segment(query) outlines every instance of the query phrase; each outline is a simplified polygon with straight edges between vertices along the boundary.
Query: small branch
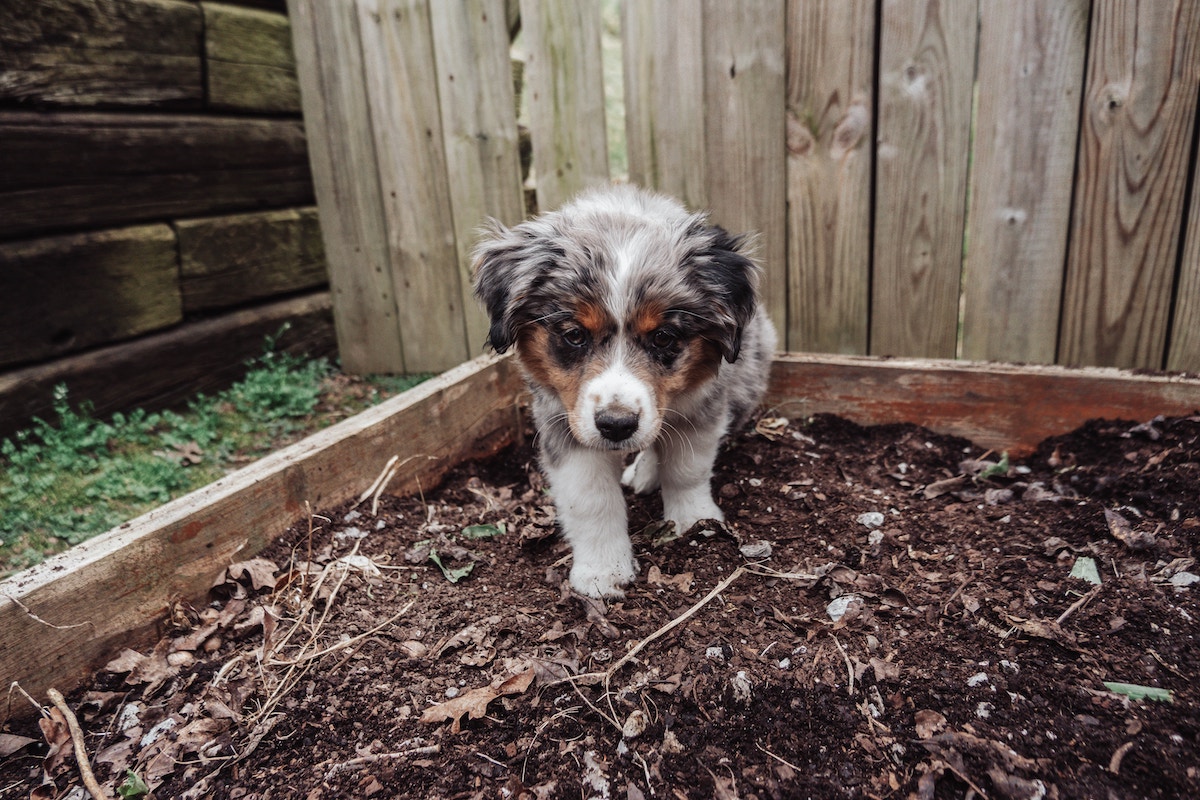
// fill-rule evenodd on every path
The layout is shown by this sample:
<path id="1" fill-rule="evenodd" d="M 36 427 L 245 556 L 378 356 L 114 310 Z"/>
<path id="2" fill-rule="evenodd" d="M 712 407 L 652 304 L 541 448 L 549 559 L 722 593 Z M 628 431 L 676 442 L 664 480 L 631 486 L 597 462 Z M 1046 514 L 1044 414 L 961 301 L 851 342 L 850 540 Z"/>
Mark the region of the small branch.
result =
<path id="1" fill-rule="evenodd" d="M 1094 598 L 1098 594 L 1102 587 L 1097 585 L 1091 590 L 1076 601 L 1061 614 L 1056 620 L 1056 624 L 1060 625 L 1071 615 L 1082 608 Z"/>
<path id="2" fill-rule="evenodd" d="M 407 750 L 395 752 L 375 754 L 360 757 L 336 764 L 327 771 L 324 778 L 325 782 L 331 781 L 338 773 L 350 770 L 358 767 L 383 761 L 398 759 L 418 755 L 428 755 L 440 753 L 440 745 L 434 743 L 433 745 L 421 746 Z"/>
<path id="3" fill-rule="evenodd" d="M 58 630 L 65 630 L 88 626 L 94 626 L 94 623 L 90 621 L 68 625 L 57 625 L 47 621 L 31 611 L 28 606 L 12 595 L 6 592 L 2 595 L 10 600 L 24 611 L 25 614 L 35 621 L 50 628 Z"/>
<path id="4" fill-rule="evenodd" d="M 91 769 L 84 740 L 84 735 L 76 717 L 66 702 L 62 694 L 56 689 L 51 688 L 46 691 L 48 697 L 56 708 L 62 713 L 67 723 L 73 741 L 76 760 L 82 781 L 85 787 L 95 800 L 109 800 L 109 797 L 97 781 Z"/>
<path id="5" fill-rule="evenodd" d="M 730 576 L 720 583 L 702 599 L 685 612 L 662 627 L 641 642 L 611 666 L 605 673 L 605 681 L 606 685 L 617 671 L 634 658 L 642 650 L 651 643 L 688 620 L 742 575 L 746 572 L 745 567 L 739 566 Z"/>
<path id="6" fill-rule="evenodd" d="M 831 637 L 842 656 L 845 662 L 848 673 L 848 696 L 854 696 L 854 684 L 855 682 L 853 665 L 847 653 L 835 635 L 831 634 Z"/>

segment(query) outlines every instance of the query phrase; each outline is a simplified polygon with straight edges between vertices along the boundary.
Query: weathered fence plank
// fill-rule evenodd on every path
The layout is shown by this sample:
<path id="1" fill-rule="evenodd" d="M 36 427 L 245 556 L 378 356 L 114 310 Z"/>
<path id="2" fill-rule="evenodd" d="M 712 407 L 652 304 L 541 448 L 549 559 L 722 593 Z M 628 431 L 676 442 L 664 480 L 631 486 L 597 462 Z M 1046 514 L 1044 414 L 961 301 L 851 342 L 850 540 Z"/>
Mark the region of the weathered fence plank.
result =
<path id="1" fill-rule="evenodd" d="M 929 357 L 953 357 L 956 351 L 960 277 L 962 257 L 977 16 L 977 0 L 884 0 L 879 59 L 879 108 L 870 351 L 874 354 Z"/>
<path id="2" fill-rule="evenodd" d="M 1165 357 L 1165 344 L 1200 76 L 1200 4 L 1187 0 L 1135 3 L 1100 0 L 1094 6 L 1088 74 L 1081 132 L 1075 204 L 1060 336 L 1059 359 L 1062 363 L 1161 368 Z"/>
<path id="3" fill-rule="evenodd" d="M 176 260 L 176 237 L 167 225 L 149 225 L 0 244 L 0 297 L 5 298 L 6 310 L 0 317 L 0 366 L 19 364 L 64 354 L 171 325 L 182 319 Z"/>
<path id="4" fill-rule="evenodd" d="M 867 350 L 871 244 L 871 162 L 873 151 L 875 4 L 870 0 L 791 0 L 788 7 L 787 34 L 788 76 L 787 117 L 788 269 L 787 341 L 791 350 L 865 354 Z"/>
<path id="5" fill-rule="evenodd" d="M 784 45 L 786 16 L 784 0 L 754 0 L 731 5 L 721 0 L 704 0 L 705 139 L 709 205 L 715 221 L 735 232 L 753 231 L 758 233 L 758 254 L 767 269 L 763 289 L 766 305 L 780 333 L 780 347 L 785 344 L 787 326 L 786 203 L 786 87 Z"/>
<path id="6" fill-rule="evenodd" d="M 204 103 L 201 50 L 202 20 L 197 4 L 180 0 L 6 0 L 0 4 L 0 100 L 29 102 L 41 105 L 87 107 L 104 106 L 198 108 Z"/>
<path id="7" fill-rule="evenodd" d="M 333 299 L 339 351 L 344 368 L 352 372 L 403 372 L 405 367 L 394 297 L 374 138 L 367 122 L 372 116 L 364 83 L 357 8 L 349 3 L 329 3 L 324 0 L 288 0 L 302 99 L 309 138 L 309 151 L 316 193 L 320 199 L 320 217 Z"/>
<path id="8" fill-rule="evenodd" d="M 702 0 L 645 0 L 621 4 L 622 20 L 626 135 L 630 181 L 674 196 L 696 211 L 709 207 L 705 148 L 704 67 L 704 21 Z"/>
<path id="9" fill-rule="evenodd" d="M 978 100 L 964 292 L 962 355 L 970 359 L 1054 363 L 1074 169 L 1090 0 L 1045 3 L 1035 0 L 1011 2 L 982 4 L 978 70 Z"/>
<path id="10" fill-rule="evenodd" d="M 359 0 L 358 10 L 367 93 L 371 106 L 370 123 L 374 138 L 394 287 L 406 372 L 442 371 L 467 360 L 464 302 L 447 177 L 428 0 Z"/>
<path id="11" fill-rule="evenodd" d="M 298 113 L 301 109 L 289 23 L 284 14 L 212 2 L 203 2 L 204 26 L 205 68 L 208 102 L 214 108 L 273 113 Z"/>
<path id="12" fill-rule="evenodd" d="M 1187 220 L 1187 232 L 1174 301 L 1172 329 L 1165 367 L 1170 370 L 1182 370 L 1200 373 L 1200 191 L 1200 169 L 1193 172 L 1191 192 L 1192 199 Z"/>
<path id="13" fill-rule="evenodd" d="M 539 209 L 546 211 L 557 208 L 582 189 L 608 183 L 609 173 L 605 118 L 602 58 L 600 44 L 601 18 L 598 0 L 521 0 L 522 26 L 528 51 L 525 74 Z"/>
<path id="14" fill-rule="evenodd" d="M 487 316 L 471 294 L 471 253 L 482 221 L 489 217 L 511 226 L 521 221 L 525 214 L 518 146 L 518 134 L 504 0 L 456 0 L 430 4 L 449 193 L 451 201 L 468 350 L 473 355 L 483 347 L 488 329 Z"/>
<path id="15" fill-rule="evenodd" d="M 0 230 L 0 237 L 30 236 L 49 231 L 99 227 L 204 214 L 308 204 L 312 202 L 312 182 L 306 157 L 304 127 L 299 120 L 250 119 L 191 115 L 37 112 L 19 112 L 0 114 Z"/>
<path id="16" fill-rule="evenodd" d="M 317 212 L 313 207 L 184 220 L 174 224 L 178 239 L 180 285 L 184 313 L 229 307 L 275 295 L 316 287 L 326 282 L 327 276 Z"/>

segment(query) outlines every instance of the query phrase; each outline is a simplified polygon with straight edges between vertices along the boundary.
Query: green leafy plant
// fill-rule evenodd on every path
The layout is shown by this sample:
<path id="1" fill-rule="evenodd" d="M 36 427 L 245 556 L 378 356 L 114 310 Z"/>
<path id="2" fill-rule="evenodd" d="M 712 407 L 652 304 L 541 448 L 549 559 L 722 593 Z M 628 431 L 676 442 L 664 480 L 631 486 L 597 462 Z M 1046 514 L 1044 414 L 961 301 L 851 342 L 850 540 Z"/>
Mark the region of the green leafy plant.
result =
<path id="1" fill-rule="evenodd" d="M 183 411 L 117 413 L 107 421 L 95 419 L 90 404 L 71 405 L 66 386 L 55 387 L 51 419 L 36 418 L 30 426 L 0 443 L 0 577 L 104 531 L 213 480 L 308 433 L 413 386 L 427 375 L 359 381 L 354 395 L 338 394 L 337 408 L 321 409 L 322 401 L 351 380 L 338 375 L 326 359 L 308 359 L 277 350 L 275 337 L 268 338 L 262 355 L 248 362 L 245 378 L 215 396 L 197 395 Z"/>

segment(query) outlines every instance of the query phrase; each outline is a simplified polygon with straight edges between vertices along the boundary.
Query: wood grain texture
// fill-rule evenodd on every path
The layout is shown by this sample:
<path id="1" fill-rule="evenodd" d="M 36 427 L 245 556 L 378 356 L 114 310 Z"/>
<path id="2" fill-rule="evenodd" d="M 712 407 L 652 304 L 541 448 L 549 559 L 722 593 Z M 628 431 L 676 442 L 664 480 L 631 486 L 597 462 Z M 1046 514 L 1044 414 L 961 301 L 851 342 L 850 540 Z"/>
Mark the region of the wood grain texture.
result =
<path id="1" fill-rule="evenodd" d="M 1200 182 L 1200 170 L 1193 173 L 1192 200 L 1188 216 L 1187 233 L 1173 307 L 1173 322 L 1166 365 L 1167 370 L 1182 370 L 1200 373 L 1200 204 L 1197 189 Z"/>
<path id="2" fill-rule="evenodd" d="M 630 182 L 675 196 L 691 209 L 700 210 L 709 207 L 704 132 L 704 21 L 702 0 L 643 0 L 621 4 L 626 133 Z"/>
<path id="3" fill-rule="evenodd" d="M 298 83 L 289 23 L 285 14 L 213 2 L 201 2 L 204 20 L 205 69 L 208 103 L 212 108 L 265 113 L 299 113 L 301 109 Z"/>
<path id="4" fill-rule="evenodd" d="M 786 251 L 786 88 L 784 46 L 786 13 L 784 0 L 760 0 L 731 4 L 717 0 L 704 0 L 705 47 L 705 137 L 709 204 L 714 221 L 737 233 L 754 231 L 758 236 L 758 256 L 767 270 L 762 288 L 765 304 L 780 334 L 780 348 L 786 347 L 787 294 Z"/>
<path id="5" fill-rule="evenodd" d="M 311 204 L 312 180 L 307 162 L 304 126 L 299 120 L 190 115 L 49 112 L 20 112 L 0 114 L 0 231 L 0 238 L 30 236 L 51 231 L 110 226 L 207 214 Z"/>
<path id="6" fill-rule="evenodd" d="M 869 0 L 791 0 L 788 5 L 787 34 L 788 318 L 788 343 L 791 350 L 866 354 L 870 284 L 871 182 L 874 99 L 875 5 Z"/>
<path id="7" fill-rule="evenodd" d="M 580 191 L 609 181 L 609 171 L 605 119 L 602 59 L 600 43 L 601 18 L 598 0 L 521 0 L 522 25 L 527 51 L 525 75 L 539 210 L 546 211 L 556 209 Z"/>
<path id="8" fill-rule="evenodd" d="M 467 458 L 490 454 L 512 439 L 517 427 L 517 397 L 521 384 L 512 361 L 485 358 L 465 365 L 267 457 L 250 466 L 0 583 L 0 675 L 38 697 L 51 685 L 68 692 L 123 647 L 138 647 L 149 642 L 172 599 L 202 602 L 214 580 L 229 563 L 253 556 L 305 514 L 306 501 L 315 509 L 336 505 L 368 488 L 393 453 L 405 456 L 391 489 L 400 493 L 434 485 L 451 466 Z M 39 617 L 56 625 L 81 625 L 73 628 L 52 628 L 33 619 L 17 602 Z"/>
<path id="9" fill-rule="evenodd" d="M 405 369 L 410 372 L 442 371 L 467 360 L 464 290 L 460 274 L 444 147 L 428 0 L 360 0 L 358 7 L 365 78 L 381 188 L 392 279 L 403 346 Z"/>
<path id="10" fill-rule="evenodd" d="M 309 151 L 333 299 L 338 343 L 343 368 L 354 373 L 405 372 L 405 366 L 390 264 L 390 257 L 374 140 L 369 123 L 371 113 L 365 83 L 357 10 L 351 3 L 328 3 L 321 0 L 288 0 L 305 119 L 309 135 Z"/>
<path id="11" fill-rule="evenodd" d="M 216 394 L 246 374 L 245 362 L 262 354 L 266 336 L 274 337 L 278 350 L 306 357 L 333 357 L 336 353 L 329 293 L 319 292 L 179 325 L 164 331 L 148 334 L 125 343 L 110 345 L 38 365 L 0 373 L 0 437 L 26 426 L 34 416 L 53 420 L 53 388 L 65 383 L 73 401 L 90 401 L 98 418 L 139 407 L 154 410 L 180 406 L 199 393 Z"/>
<path id="12" fill-rule="evenodd" d="M 43 106 L 173 108 L 198 108 L 203 105 L 202 20 L 197 4 L 181 0 L 6 0 L 0 4 L 0 101 L 36 104 Z"/>
<path id="13" fill-rule="evenodd" d="M 149 225 L 0 244 L 0 296 L 5 297 L 6 311 L 0 318 L 0 366 L 32 362 L 123 339 L 178 323 L 182 318 L 176 259 L 176 237 L 167 225 Z"/>
<path id="14" fill-rule="evenodd" d="M 953 358 L 956 352 L 960 278 L 962 262 L 977 15 L 977 0 L 883 0 L 880 47 L 878 141 L 876 151 L 876 190 L 870 352 L 885 355 Z"/>
<path id="15" fill-rule="evenodd" d="M 982 4 L 978 69 L 979 79 L 977 116 L 968 223 L 968 253 L 964 284 L 962 355 L 970 359 L 1053 363 L 1055 358 L 1078 130 L 1079 100 L 1082 95 L 1090 0 L 1044 3 L 1039 0 L 1018 0 L 1011 2 Z"/>
<path id="16" fill-rule="evenodd" d="M 455 0 L 430 4 L 449 194 L 451 203 L 468 352 L 481 352 L 487 337 L 488 323 L 486 313 L 472 295 L 472 251 L 484 220 L 491 218 L 511 227 L 524 218 L 524 208 L 514 92 L 504 0 Z"/>
<path id="17" fill-rule="evenodd" d="M 1162 368 L 1174 275 L 1184 210 L 1183 206 L 1200 76 L 1200 4 L 1186 0 L 1133 3 L 1099 0 L 1094 6 L 1075 202 L 1058 358 L 1061 363 Z"/>
<path id="18" fill-rule="evenodd" d="M 779 414 L 793 419 L 817 413 L 834 413 L 863 425 L 909 422 L 926 426 L 937 432 L 964 437 L 979 446 L 1018 457 L 1029 454 L 1046 437 L 1067 433 L 1089 420 L 1101 418 L 1145 422 L 1157 415 L 1189 415 L 1200 407 L 1200 377 L 1149 376 L 1116 369 L 1002 365 L 943 360 L 884 359 L 867 357 L 786 354 L 775 359 L 766 404 Z"/>
<path id="19" fill-rule="evenodd" d="M 225 308 L 282 294 L 313 288 L 328 282 L 318 217 L 315 206 L 266 212 L 176 221 L 174 225 L 178 238 L 180 288 L 185 313 Z"/>

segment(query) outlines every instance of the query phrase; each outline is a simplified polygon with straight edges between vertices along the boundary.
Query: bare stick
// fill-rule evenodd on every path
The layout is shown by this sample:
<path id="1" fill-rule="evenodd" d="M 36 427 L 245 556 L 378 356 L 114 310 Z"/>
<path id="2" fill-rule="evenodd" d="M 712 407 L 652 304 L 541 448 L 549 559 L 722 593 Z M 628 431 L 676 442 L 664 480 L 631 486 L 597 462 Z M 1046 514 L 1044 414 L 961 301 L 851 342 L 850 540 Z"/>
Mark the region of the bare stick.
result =
<path id="1" fill-rule="evenodd" d="M 835 635 L 831 634 L 831 637 L 844 660 L 848 671 L 848 696 L 854 696 L 854 670 L 850 659 L 847 653 Z"/>
<path id="2" fill-rule="evenodd" d="M 62 694 L 56 688 L 51 688 L 46 691 L 48 697 L 56 708 L 62 713 L 67 723 L 73 741 L 76 760 L 82 781 L 85 787 L 95 800 L 110 800 L 107 794 L 97 781 L 91 769 L 85 744 L 83 732 L 76 717 L 66 702 Z"/>
<path id="3" fill-rule="evenodd" d="M 606 686 L 616 672 L 627 663 L 635 658 L 638 653 L 651 643 L 688 620 L 747 571 L 744 566 L 739 566 L 730 576 L 720 583 L 702 599 L 685 612 L 662 627 L 641 642 L 611 666 L 605 673 L 605 680 Z"/>
<path id="4" fill-rule="evenodd" d="M 1091 590 L 1076 601 L 1061 614 L 1056 620 L 1056 624 L 1061 625 L 1067 618 L 1090 602 L 1100 590 L 1102 586 L 1096 586 Z"/>
<path id="5" fill-rule="evenodd" d="M 360 496 L 355 504 L 357 506 L 373 495 L 376 491 L 386 480 L 389 472 L 396 464 L 399 460 L 399 455 L 393 455 L 386 463 L 380 473 L 374 481 Z"/>
<path id="6" fill-rule="evenodd" d="M 440 744 L 415 747 L 404 751 L 367 755 L 336 764 L 326 772 L 325 781 L 328 782 L 340 772 L 347 771 L 360 766 L 417 755 L 435 754 L 440 753 Z"/>
<path id="7" fill-rule="evenodd" d="M 61 630 L 65 630 L 93 625 L 95 623 L 88 621 L 67 625 L 59 625 L 51 623 L 32 612 L 27 606 L 14 596 L 6 592 L 2 595 L 9 599 L 24 611 L 24 613 L 36 622 L 53 629 Z"/>

